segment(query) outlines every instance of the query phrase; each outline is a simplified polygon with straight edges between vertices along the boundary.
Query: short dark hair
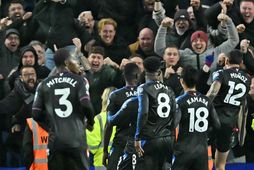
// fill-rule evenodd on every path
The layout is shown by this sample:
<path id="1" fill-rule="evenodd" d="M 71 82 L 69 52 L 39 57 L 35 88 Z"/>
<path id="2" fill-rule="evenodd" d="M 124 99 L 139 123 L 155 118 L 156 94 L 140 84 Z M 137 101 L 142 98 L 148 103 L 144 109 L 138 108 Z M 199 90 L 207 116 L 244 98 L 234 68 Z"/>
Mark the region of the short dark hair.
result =
<path id="1" fill-rule="evenodd" d="M 192 88 L 195 87 L 198 82 L 199 78 L 199 71 L 193 67 L 189 65 L 185 66 L 187 67 L 184 67 L 182 72 L 181 77 L 185 83 L 188 88 Z"/>
<path id="2" fill-rule="evenodd" d="M 24 6 L 24 1 L 22 0 L 11 0 L 8 4 L 7 8 L 9 11 L 9 7 L 12 5 L 10 4 L 22 4 L 20 5 Z"/>
<path id="3" fill-rule="evenodd" d="M 240 51 L 241 50 L 235 49 L 231 51 L 227 54 L 227 57 L 229 61 L 230 64 L 241 64 L 242 62 L 243 55 L 242 54 Z"/>
<path id="4" fill-rule="evenodd" d="M 34 69 L 36 74 L 37 74 L 35 67 L 30 65 L 25 65 L 27 66 L 23 66 L 20 68 L 20 72 L 21 76 L 22 74 L 23 69 L 28 68 L 33 68 Z"/>
<path id="5" fill-rule="evenodd" d="M 55 64 L 57 67 L 61 66 L 65 66 L 65 61 L 71 56 L 69 51 L 63 48 L 60 48 L 62 49 L 58 49 L 55 53 L 54 56 L 54 60 Z"/>
<path id="6" fill-rule="evenodd" d="M 90 50 L 88 56 L 90 56 L 92 54 L 101 54 L 104 58 L 105 52 L 105 51 L 104 47 L 98 46 L 93 46 Z"/>
<path id="7" fill-rule="evenodd" d="M 139 78 L 140 70 L 138 66 L 134 63 L 129 63 L 125 65 L 124 68 L 123 73 L 126 81 L 128 81 L 128 82 Z"/>
<path id="8" fill-rule="evenodd" d="M 161 62 L 159 58 L 155 56 L 151 56 L 147 58 L 144 60 L 144 67 L 146 72 L 153 73 L 157 72 L 160 68 Z"/>

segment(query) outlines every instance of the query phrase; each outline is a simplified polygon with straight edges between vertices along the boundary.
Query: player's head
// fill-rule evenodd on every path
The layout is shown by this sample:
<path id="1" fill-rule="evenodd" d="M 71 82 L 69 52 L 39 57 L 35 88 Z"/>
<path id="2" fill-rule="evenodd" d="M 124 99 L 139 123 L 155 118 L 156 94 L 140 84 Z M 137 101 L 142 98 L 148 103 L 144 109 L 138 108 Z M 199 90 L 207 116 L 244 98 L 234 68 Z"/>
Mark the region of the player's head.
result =
<path id="1" fill-rule="evenodd" d="M 62 67 L 66 66 L 66 61 L 67 61 L 69 60 L 71 56 L 69 51 L 65 49 L 61 48 L 62 49 L 58 49 L 55 53 L 54 56 L 54 60 L 56 67 Z"/>
<path id="2" fill-rule="evenodd" d="M 181 81 L 180 81 L 184 89 L 185 88 L 195 88 L 195 87 L 198 82 L 199 77 L 199 73 L 197 69 L 196 69 L 191 66 L 188 66 L 184 67 L 184 68 L 181 75 Z"/>
<path id="3" fill-rule="evenodd" d="M 160 68 L 161 64 L 161 62 L 159 58 L 154 56 L 153 56 L 146 58 L 144 61 L 144 65 L 146 76 L 159 76 L 161 72 Z"/>
<path id="4" fill-rule="evenodd" d="M 227 64 L 235 64 L 240 65 L 242 63 L 242 59 L 243 57 L 241 52 L 239 51 L 241 50 L 235 49 L 231 51 L 227 54 L 226 63 Z"/>
<path id="5" fill-rule="evenodd" d="M 140 74 L 140 70 L 138 66 L 134 63 L 129 63 L 125 65 L 124 68 L 123 72 L 124 76 L 126 82 L 130 82 L 128 83 L 135 81 L 136 83 L 139 78 Z"/>

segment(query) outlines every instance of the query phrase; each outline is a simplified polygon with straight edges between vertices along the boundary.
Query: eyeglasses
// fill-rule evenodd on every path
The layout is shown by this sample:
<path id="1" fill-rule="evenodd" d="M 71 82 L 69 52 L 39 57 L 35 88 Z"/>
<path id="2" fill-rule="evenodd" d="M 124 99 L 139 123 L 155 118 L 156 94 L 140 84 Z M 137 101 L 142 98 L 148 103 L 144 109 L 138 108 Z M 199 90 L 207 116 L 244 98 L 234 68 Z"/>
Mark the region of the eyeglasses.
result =
<path id="1" fill-rule="evenodd" d="M 27 77 L 25 78 L 31 77 L 35 77 L 36 75 L 36 73 L 25 73 L 21 75 L 23 76 L 21 77 Z"/>

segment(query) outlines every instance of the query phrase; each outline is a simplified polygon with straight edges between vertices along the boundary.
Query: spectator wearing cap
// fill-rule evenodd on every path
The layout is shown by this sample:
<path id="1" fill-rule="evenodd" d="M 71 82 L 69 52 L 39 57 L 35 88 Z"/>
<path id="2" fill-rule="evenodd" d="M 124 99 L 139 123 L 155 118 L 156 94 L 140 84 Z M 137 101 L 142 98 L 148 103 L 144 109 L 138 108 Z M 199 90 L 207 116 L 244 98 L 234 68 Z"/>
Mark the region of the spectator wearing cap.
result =
<path id="1" fill-rule="evenodd" d="M 89 82 L 90 87 L 89 90 L 91 98 L 91 101 L 94 107 L 95 113 L 95 114 L 99 114 L 101 110 L 101 105 L 102 101 L 101 100 L 101 96 L 105 88 L 112 86 L 116 87 L 120 87 L 124 85 L 124 82 L 122 78 L 122 73 L 120 70 L 108 65 L 104 64 L 104 57 L 105 55 L 104 48 L 99 46 L 94 46 L 89 53 L 88 58 L 88 63 L 90 64 L 91 68 L 87 73 L 87 78 Z"/>
<path id="2" fill-rule="evenodd" d="M 231 18 L 224 14 L 220 14 L 218 17 L 219 19 L 224 21 L 228 32 L 228 39 L 225 41 L 220 45 L 215 47 L 214 48 L 212 44 L 210 44 L 208 40 L 209 40 L 208 36 L 205 32 L 201 31 L 197 31 L 192 34 L 190 39 L 191 47 L 192 48 L 187 48 L 183 50 L 179 50 L 180 54 L 180 61 L 183 65 L 184 66 L 188 65 L 192 65 L 193 67 L 198 69 L 201 70 L 205 64 L 212 68 L 210 69 L 214 70 L 216 66 L 216 62 L 212 62 L 217 60 L 218 55 L 221 53 L 227 53 L 234 49 L 237 45 L 239 41 L 239 37 L 237 33 L 237 31 L 233 22 Z M 163 27 L 160 27 L 155 42 L 155 52 L 161 56 L 163 55 L 163 52 L 167 46 L 166 45 L 165 41 L 166 35 L 167 34 L 166 29 L 160 29 Z M 209 57 L 207 57 L 212 55 L 213 53 L 213 60 Z"/>
<path id="3" fill-rule="evenodd" d="M 22 49 L 21 53 L 18 67 L 11 72 L 8 78 L 9 84 L 11 89 L 13 89 L 14 85 L 14 83 L 16 80 L 20 75 L 20 69 L 24 66 L 33 66 L 35 69 L 37 73 L 37 77 L 38 81 L 40 81 L 47 77 L 50 72 L 50 71 L 47 67 L 39 65 L 38 62 L 38 56 L 35 50 L 32 46 L 27 46 Z"/>
<path id="4" fill-rule="evenodd" d="M 17 66 L 19 62 L 19 50 L 18 48 L 20 44 L 19 33 L 16 29 L 10 29 L 6 30 L 4 35 L 4 39 L 1 46 L 0 45 L 1 50 L 0 51 L 0 99 L 1 99 L 9 93 L 10 91 L 7 79 L 7 77 L 11 70 Z"/>
<path id="5" fill-rule="evenodd" d="M 194 13 L 196 20 L 195 28 L 190 19 L 190 18 L 189 14 L 186 9 L 181 9 L 176 12 L 173 18 L 166 17 L 164 14 L 162 6 L 158 9 L 157 10 L 157 6 L 154 10 L 153 17 L 158 25 L 160 25 L 159 30 L 164 29 L 167 31 L 166 38 L 166 44 L 169 45 L 174 45 L 178 47 L 180 49 L 191 48 L 190 39 L 192 33 L 197 29 L 206 29 L 206 26 L 204 20 L 202 19 L 202 15 L 203 13 L 200 6 L 200 3 L 196 3 L 198 4 L 192 5 L 192 6 L 194 10 Z M 159 33 L 157 31 L 156 37 L 157 37 Z M 156 40 L 155 38 L 155 42 L 156 44 Z"/>

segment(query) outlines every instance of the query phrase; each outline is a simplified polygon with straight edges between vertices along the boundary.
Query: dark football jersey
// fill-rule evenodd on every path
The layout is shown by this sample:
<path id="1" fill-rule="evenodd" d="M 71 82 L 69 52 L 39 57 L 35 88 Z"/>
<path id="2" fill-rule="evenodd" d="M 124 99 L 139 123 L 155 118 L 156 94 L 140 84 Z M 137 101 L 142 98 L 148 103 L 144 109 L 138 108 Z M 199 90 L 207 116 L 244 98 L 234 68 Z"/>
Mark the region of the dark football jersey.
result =
<path id="1" fill-rule="evenodd" d="M 190 91 L 185 93 L 177 98 L 177 109 L 181 115 L 179 126 L 179 132 L 177 142 L 176 149 L 181 149 L 183 150 L 188 149 L 192 150 L 200 145 L 205 146 L 207 145 L 207 134 L 209 126 L 215 127 L 217 130 L 220 126 L 219 119 L 211 101 L 204 95 L 198 92 L 194 91 Z"/>
<path id="2" fill-rule="evenodd" d="M 112 92 L 109 97 L 107 109 L 109 117 L 117 113 L 122 106 L 123 103 L 129 98 L 137 95 L 137 87 L 135 86 L 125 86 L 125 87 L 118 89 Z M 113 146 L 120 146 L 124 147 L 126 143 L 127 139 L 129 135 L 129 123 L 126 121 L 122 121 L 121 123 L 116 126 L 116 131 L 115 136 L 113 142 Z"/>
<path id="3" fill-rule="evenodd" d="M 41 110 L 47 114 L 50 122 L 49 139 L 49 145 L 53 145 L 55 149 L 66 148 L 76 148 L 85 146 L 85 129 L 83 121 L 86 113 L 83 112 L 81 106 L 82 102 L 86 100 L 90 100 L 88 89 L 89 87 L 88 82 L 82 77 L 78 75 L 67 72 L 58 75 L 49 77 L 42 81 L 37 89 L 33 106 L 33 110 Z"/>
<path id="4" fill-rule="evenodd" d="M 169 87 L 158 81 L 150 81 L 144 84 L 143 84 L 138 87 L 138 95 L 139 105 L 138 114 L 137 127 L 135 136 L 136 140 L 156 138 L 171 135 L 173 130 L 173 126 L 174 118 L 173 114 L 176 108 L 175 96 L 173 92 Z"/>
<path id="5" fill-rule="evenodd" d="M 214 81 L 218 81 L 222 84 L 220 90 L 214 100 L 214 107 L 215 107 L 219 117 L 221 121 L 230 122 L 237 120 L 237 116 L 240 108 L 240 106 L 245 98 L 247 93 L 248 93 L 250 85 L 250 77 L 243 71 L 237 68 L 229 68 L 231 69 L 220 70 L 214 73 L 213 75 L 213 79 Z"/>
<path id="6" fill-rule="evenodd" d="M 119 126 L 120 125 L 124 122 L 130 125 L 129 135 L 125 149 L 128 153 L 133 153 L 135 152 L 134 143 L 134 138 L 136 129 L 136 125 L 138 112 L 138 98 L 136 97 L 132 97 L 130 98 L 124 102 L 121 108 L 115 115 L 111 116 L 109 122 L 113 125 Z"/>

